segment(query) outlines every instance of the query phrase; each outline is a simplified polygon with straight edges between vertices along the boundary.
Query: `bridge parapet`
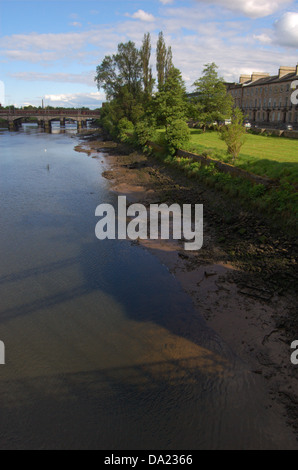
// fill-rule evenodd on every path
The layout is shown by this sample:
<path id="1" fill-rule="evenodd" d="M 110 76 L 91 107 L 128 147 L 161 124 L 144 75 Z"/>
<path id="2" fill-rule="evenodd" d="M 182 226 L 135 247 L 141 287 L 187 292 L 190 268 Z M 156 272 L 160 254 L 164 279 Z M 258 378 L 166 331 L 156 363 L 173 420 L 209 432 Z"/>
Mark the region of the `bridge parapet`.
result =
<path id="1" fill-rule="evenodd" d="M 79 128 L 85 122 L 90 119 L 95 119 L 100 117 L 100 111 L 78 110 L 55 110 L 41 109 L 37 110 L 5 109 L 0 109 L 0 118 L 7 121 L 11 130 L 15 128 L 14 123 L 23 119 L 30 118 L 37 120 L 37 122 L 44 125 L 49 126 L 50 122 L 56 120 L 63 124 L 65 120 L 70 119 L 76 121 Z"/>
<path id="2" fill-rule="evenodd" d="M 93 118 L 101 116 L 99 111 L 75 110 L 33 110 L 27 110 L 15 109 L 5 110 L 0 109 L 0 118 L 5 116 L 10 117 L 34 117 L 38 116 L 47 117 L 47 116 L 52 117 L 70 117 L 75 118 L 73 117 Z"/>

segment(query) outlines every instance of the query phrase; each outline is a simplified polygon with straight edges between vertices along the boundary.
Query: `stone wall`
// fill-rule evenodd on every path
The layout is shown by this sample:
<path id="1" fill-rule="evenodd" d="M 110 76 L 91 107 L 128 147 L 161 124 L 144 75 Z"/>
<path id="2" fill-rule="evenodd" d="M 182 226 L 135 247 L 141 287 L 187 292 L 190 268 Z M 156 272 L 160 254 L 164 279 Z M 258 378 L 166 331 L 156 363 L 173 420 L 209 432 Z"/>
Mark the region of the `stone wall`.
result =
<path id="1" fill-rule="evenodd" d="M 235 177 L 240 177 L 248 180 L 256 184 L 262 184 L 268 187 L 269 186 L 273 185 L 273 181 L 266 177 L 262 177 L 246 171 L 242 169 L 210 158 L 205 156 L 199 155 L 182 150 L 178 150 L 176 155 L 179 157 L 187 158 L 200 163 L 203 165 L 208 166 L 211 164 L 214 164 L 215 168 L 222 172 L 230 174 Z M 149 146 L 154 150 L 160 152 L 164 151 L 163 147 L 153 142 L 148 141 L 147 144 Z"/>
<path id="2" fill-rule="evenodd" d="M 298 131 L 291 131 L 274 129 L 266 128 L 255 128 L 253 129 L 254 133 L 261 134 L 266 133 L 281 137 L 283 136 L 287 138 L 298 139 Z"/>
<path id="3" fill-rule="evenodd" d="M 262 184 L 266 186 L 272 185 L 273 181 L 266 177 L 262 177 L 246 171 L 242 169 L 226 163 L 215 160 L 205 156 L 195 154 L 181 150 L 177 150 L 177 156 L 180 157 L 187 158 L 200 162 L 202 165 L 209 166 L 210 164 L 214 164 L 215 168 L 224 173 L 232 174 L 232 176 L 244 178 L 251 181 L 255 184 Z"/>

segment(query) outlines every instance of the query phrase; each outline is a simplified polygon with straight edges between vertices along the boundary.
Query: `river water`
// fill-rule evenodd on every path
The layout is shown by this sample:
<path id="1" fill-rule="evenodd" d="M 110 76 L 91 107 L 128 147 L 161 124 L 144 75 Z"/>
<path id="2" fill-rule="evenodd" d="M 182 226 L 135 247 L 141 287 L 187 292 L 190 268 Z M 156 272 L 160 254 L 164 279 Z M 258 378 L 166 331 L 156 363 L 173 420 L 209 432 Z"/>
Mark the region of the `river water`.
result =
<path id="1" fill-rule="evenodd" d="M 66 134 L 47 134 L 27 124 L 18 132 L 0 131 L 0 338 L 6 346 L 6 366 L 0 366 L 0 449 L 19 449 L 166 449 L 275 448 L 279 446 L 272 430 L 272 417 L 264 407 L 265 399 L 257 376 L 250 373 L 245 365 L 238 361 L 216 334 L 208 328 L 176 280 L 152 253 L 127 241 L 98 241 L 95 236 L 95 207 L 102 202 L 116 204 L 116 195 L 109 191 L 108 183 L 101 175 L 103 169 L 102 158 L 94 159 L 74 151 L 76 137 Z"/>

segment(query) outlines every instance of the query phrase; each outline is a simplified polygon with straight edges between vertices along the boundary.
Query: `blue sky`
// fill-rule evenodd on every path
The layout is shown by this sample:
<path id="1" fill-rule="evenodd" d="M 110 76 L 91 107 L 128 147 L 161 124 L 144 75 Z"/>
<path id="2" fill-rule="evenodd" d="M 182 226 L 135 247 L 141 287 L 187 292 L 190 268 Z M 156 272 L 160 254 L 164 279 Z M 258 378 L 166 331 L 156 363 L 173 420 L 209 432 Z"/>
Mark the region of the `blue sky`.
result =
<path id="1" fill-rule="evenodd" d="M 237 81 L 240 74 L 261 71 L 276 74 L 280 65 L 296 66 L 298 59 L 298 1 L 286 0 L 147 0 L 140 1 L 98 0 L 0 0 L 0 79 L 5 85 L 5 105 L 14 104 L 18 106 L 29 104 L 40 105 L 42 98 L 46 105 L 99 107 L 105 98 L 101 90 L 97 90 L 94 80 L 96 66 L 100 64 L 105 55 L 115 53 L 118 43 L 132 40 L 140 47 L 144 33 L 150 32 L 152 40 L 152 65 L 155 73 L 155 60 L 154 53 L 158 32 L 163 30 L 167 45 L 172 45 L 174 65 L 180 69 L 190 91 L 193 82 L 201 75 L 204 64 L 214 62 L 219 66 L 220 73 L 226 80 Z"/>

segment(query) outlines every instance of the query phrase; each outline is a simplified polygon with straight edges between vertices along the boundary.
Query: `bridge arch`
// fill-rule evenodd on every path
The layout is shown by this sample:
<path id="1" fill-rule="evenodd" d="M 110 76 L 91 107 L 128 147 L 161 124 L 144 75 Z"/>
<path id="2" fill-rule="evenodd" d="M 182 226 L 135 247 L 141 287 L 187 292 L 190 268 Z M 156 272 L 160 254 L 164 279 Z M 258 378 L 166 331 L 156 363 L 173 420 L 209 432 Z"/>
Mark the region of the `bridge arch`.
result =
<path id="1" fill-rule="evenodd" d="M 9 127 L 12 131 L 15 128 L 17 123 L 24 119 L 28 118 L 32 118 L 40 124 L 42 124 L 49 127 L 51 121 L 60 121 L 60 123 L 65 122 L 65 120 L 70 120 L 77 123 L 79 129 L 86 121 L 94 119 L 98 119 L 100 115 L 99 111 L 82 110 L 78 109 L 71 110 L 58 110 L 38 109 L 27 111 L 29 110 L 14 109 L 10 110 L 4 109 L 0 109 L 0 118 L 5 120 L 9 123 Z"/>

